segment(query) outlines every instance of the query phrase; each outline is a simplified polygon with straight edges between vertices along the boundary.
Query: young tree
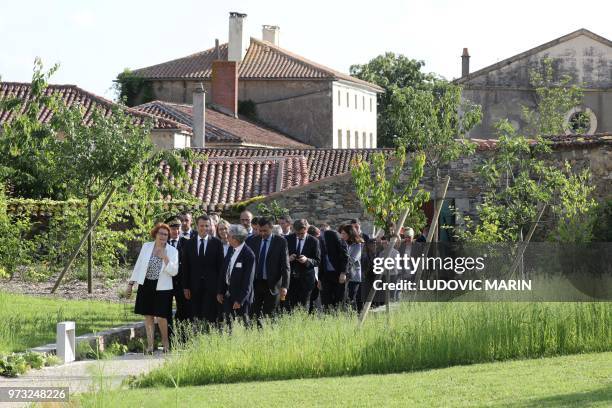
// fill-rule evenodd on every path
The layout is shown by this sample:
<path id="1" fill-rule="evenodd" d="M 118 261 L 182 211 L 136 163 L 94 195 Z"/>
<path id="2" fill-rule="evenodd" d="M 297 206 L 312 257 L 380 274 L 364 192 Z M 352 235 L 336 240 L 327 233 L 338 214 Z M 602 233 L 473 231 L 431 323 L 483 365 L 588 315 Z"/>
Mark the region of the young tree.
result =
<path id="1" fill-rule="evenodd" d="M 61 199 L 65 198 L 65 189 L 62 181 L 53 170 L 57 167 L 57 127 L 52 123 L 39 120 L 42 111 L 56 112 L 60 105 L 60 99 L 47 91 L 47 81 L 58 69 L 57 64 L 44 73 L 42 61 L 37 58 L 34 64 L 34 70 L 30 90 L 30 101 L 26 102 L 23 98 L 13 97 L 0 102 L 0 111 L 4 111 L 10 115 L 8 120 L 3 123 L 0 133 L 0 180 L 7 188 L 11 195 L 29 198 L 46 198 Z"/>
<path id="2" fill-rule="evenodd" d="M 550 142 L 542 136 L 563 134 L 568 125 L 564 120 L 564 114 L 570 108 L 579 104 L 582 96 L 581 90 L 575 86 L 567 87 L 571 79 L 564 77 L 556 84 L 553 79 L 552 62 L 544 59 L 540 71 L 532 71 L 531 76 L 538 100 L 536 108 L 523 107 L 523 115 L 528 124 L 526 128 L 530 137 L 521 134 L 506 120 L 499 121 L 496 126 L 499 137 L 493 157 L 482 165 L 479 170 L 488 189 L 483 202 L 478 209 L 480 224 L 467 220 L 467 230 L 459 234 L 462 239 L 477 242 L 513 242 L 522 241 L 528 228 L 535 220 L 539 207 L 550 206 L 552 214 L 550 239 L 566 242 L 589 240 L 592 223 L 588 221 L 595 203 L 590 196 L 593 189 L 589 185 L 590 173 L 586 169 L 576 175 L 566 161 L 562 167 L 547 164 L 544 159 L 551 154 Z"/>
<path id="3" fill-rule="evenodd" d="M 424 220 L 420 209 L 423 203 L 429 199 L 429 194 L 418 187 L 424 172 L 425 158 L 424 153 L 416 153 L 411 158 L 411 170 L 407 184 L 402 182 L 400 178 L 405 168 L 407 157 L 405 147 L 398 147 L 391 160 L 393 167 L 388 171 L 387 157 L 382 153 L 376 153 L 373 157 L 371 164 L 359 157 L 354 161 L 351 172 L 356 189 L 356 193 L 368 213 L 373 217 L 375 225 L 384 230 L 388 235 L 390 225 L 396 224 L 404 211 L 408 210 L 408 217 L 406 223 L 414 228 L 423 227 Z"/>

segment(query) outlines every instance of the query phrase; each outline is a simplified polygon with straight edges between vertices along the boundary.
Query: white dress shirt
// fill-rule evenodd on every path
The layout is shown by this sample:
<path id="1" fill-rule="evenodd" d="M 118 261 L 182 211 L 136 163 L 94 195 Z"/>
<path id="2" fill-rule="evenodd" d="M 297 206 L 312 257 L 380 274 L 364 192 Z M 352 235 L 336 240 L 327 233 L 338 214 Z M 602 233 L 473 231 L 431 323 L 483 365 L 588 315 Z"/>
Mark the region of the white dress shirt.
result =
<path id="1" fill-rule="evenodd" d="M 233 253 L 229 264 L 228 269 L 226 272 L 226 282 L 229 287 L 231 275 L 235 262 L 239 255 L 245 244 L 243 241 L 243 243 L 238 246 L 238 247 L 234 248 L 234 253 Z"/>

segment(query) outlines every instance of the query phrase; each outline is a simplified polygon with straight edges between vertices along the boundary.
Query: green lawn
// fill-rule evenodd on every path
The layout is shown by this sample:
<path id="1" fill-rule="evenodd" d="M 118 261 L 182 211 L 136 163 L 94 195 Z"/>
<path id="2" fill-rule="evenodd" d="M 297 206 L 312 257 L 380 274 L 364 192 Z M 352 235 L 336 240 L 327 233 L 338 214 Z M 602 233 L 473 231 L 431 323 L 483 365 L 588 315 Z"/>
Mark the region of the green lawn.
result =
<path id="1" fill-rule="evenodd" d="M 76 322 L 77 335 L 84 334 L 121 325 L 127 322 L 141 320 L 140 316 L 133 315 L 133 305 L 131 301 L 125 304 L 100 301 L 80 300 L 68 300 L 52 297 L 41 297 L 13 294 L 0 291 L 0 353 L 19 351 L 49 343 L 55 342 L 56 330 L 56 324 L 60 321 L 71 320 Z"/>
<path id="2" fill-rule="evenodd" d="M 471 406 L 508 407 L 548 407 L 571 406 L 608 407 L 612 405 L 612 353 L 601 353 L 472 365 L 400 374 L 375 375 L 230 384 L 174 388 L 155 388 L 128 390 L 106 391 L 84 395 L 78 401 L 85 407 L 204 407 L 223 407 L 234 406 L 267 407 L 323 406 L 336 407 L 352 406 L 375 407 L 410 407 L 414 406 L 433 407 Z"/>
<path id="3" fill-rule="evenodd" d="M 349 314 L 328 315 L 320 317 L 300 313 L 283 317 L 276 323 L 261 330 L 238 328 L 231 335 L 215 333 L 198 337 L 161 367 L 138 379 L 139 385 L 146 387 L 162 385 L 171 387 L 173 379 L 180 378 L 182 384 L 195 386 L 208 384 L 374 374 L 384 374 L 517 359 L 548 357 L 573 354 L 612 351 L 612 303 L 514 303 L 510 302 L 488 303 L 410 303 L 406 302 L 392 312 L 388 320 L 384 313 L 372 314 L 362 329 L 357 329 L 357 316 Z"/>

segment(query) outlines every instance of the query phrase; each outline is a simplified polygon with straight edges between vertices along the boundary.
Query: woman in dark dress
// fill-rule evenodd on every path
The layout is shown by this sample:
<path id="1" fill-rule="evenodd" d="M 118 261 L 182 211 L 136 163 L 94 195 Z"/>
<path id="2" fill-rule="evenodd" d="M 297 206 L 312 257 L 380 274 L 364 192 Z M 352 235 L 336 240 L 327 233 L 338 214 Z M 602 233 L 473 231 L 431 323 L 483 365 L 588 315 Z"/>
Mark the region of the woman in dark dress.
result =
<path id="1" fill-rule="evenodd" d="M 134 312 L 145 316 L 145 326 L 147 337 L 147 353 L 152 353 L 154 336 L 154 318 L 156 318 L 161 334 L 163 347 L 165 352 L 169 350 L 168 327 L 168 320 L 171 316 L 172 310 L 172 277 L 178 273 L 178 251 L 167 242 L 170 234 L 170 229 L 168 225 L 160 223 L 151 230 L 151 235 L 156 241 L 144 243 L 128 285 L 128 295 L 131 295 L 133 284 L 138 283 L 138 288 Z"/>

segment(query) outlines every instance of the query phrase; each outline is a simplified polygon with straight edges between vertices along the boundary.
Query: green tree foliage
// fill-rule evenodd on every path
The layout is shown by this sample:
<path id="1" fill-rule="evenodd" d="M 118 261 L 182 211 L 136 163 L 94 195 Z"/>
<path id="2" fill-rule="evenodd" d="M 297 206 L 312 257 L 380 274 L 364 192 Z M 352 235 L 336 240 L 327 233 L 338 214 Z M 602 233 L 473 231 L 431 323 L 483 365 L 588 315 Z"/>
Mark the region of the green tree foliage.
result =
<path id="1" fill-rule="evenodd" d="M 353 162 L 351 173 L 356 189 L 356 193 L 367 213 L 373 217 L 375 225 L 388 233 L 390 224 L 396 224 L 405 210 L 409 210 L 406 224 L 416 228 L 422 227 L 423 220 L 420 209 L 423 203 L 429 199 L 429 194 L 418 187 L 424 172 L 425 156 L 421 151 L 411 156 L 411 169 L 408 182 L 400 180 L 405 167 L 407 158 L 405 147 L 398 147 L 391 160 L 393 166 L 388 166 L 387 157 L 382 153 L 376 153 L 373 157 L 371 164 L 359 157 Z"/>
<path id="2" fill-rule="evenodd" d="M 388 52 L 374 58 L 366 64 L 355 64 L 350 67 L 350 74 L 358 78 L 381 86 L 386 91 L 378 95 L 377 108 L 377 130 L 379 146 L 384 147 L 392 147 L 397 146 L 396 137 L 402 133 L 395 120 L 388 115 L 388 110 L 398 102 L 393 100 L 394 91 L 408 87 L 419 89 L 431 89 L 441 80 L 434 74 L 421 72 L 421 68 L 426 64 L 422 61 L 410 59 L 403 55 Z"/>
<path id="3" fill-rule="evenodd" d="M 113 87 L 117 95 L 117 101 L 123 103 L 130 107 L 140 104 L 149 102 L 154 100 L 154 94 L 152 84 L 136 74 L 126 67 L 117 77 L 114 83 Z"/>
<path id="4" fill-rule="evenodd" d="M 465 137 L 468 132 L 481 121 L 482 115 L 480 106 L 462 100 L 460 86 L 439 83 L 436 88 L 420 89 L 414 87 L 394 88 L 390 97 L 391 102 L 387 110 L 388 120 L 393 122 L 398 135 L 396 142 L 413 151 L 421 151 L 425 153 L 427 166 L 434 170 L 437 179 L 439 179 L 439 166 L 456 159 L 462 155 L 471 154 L 474 150 L 474 144 L 468 142 Z"/>
<path id="5" fill-rule="evenodd" d="M 594 188 L 589 185 L 590 175 L 588 169 L 575 173 L 567 162 L 559 166 L 545 164 L 545 158 L 551 154 L 550 142 L 542 135 L 559 134 L 564 128 L 562 112 L 579 103 L 580 90 L 567 86 L 569 79 L 563 78 L 560 83 L 554 83 L 552 75 L 551 62 L 544 59 L 541 71 L 532 71 L 531 76 L 538 98 L 538 105 L 533 111 L 523 106 L 523 115 L 528 124 L 527 129 L 531 134 L 531 138 L 521 134 L 505 119 L 497 123 L 498 142 L 492 158 L 485 161 L 479 170 L 487 187 L 483 202 L 478 208 L 479 225 L 467 220 L 467 229 L 459 234 L 462 239 L 474 242 L 516 242 L 522 240 L 530 226 L 534 221 L 539 208 L 543 205 L 549 205 L 549 239 L 562 242 L 586 242 L 590 240 L 593 225 L 591 220 L 595 202 L 590 196 Z"/>
<path id="6" fill-rule="evenodd" d="M 1 102 L 0 110 L 12 112 L 12 120 L 4 122 L 0 136 L 0 181 L 7 186 L 10 194 L 23 197 L 38 198 L 48 197 L 59 199 L 65 198 L 65 189 L 62 181 L 52 169 L 57 168 L 61 160 L 57 155 L 57 139 L 58 129 L 53 123 L 39 121 L 40 114 L 45 108 L 51 112 L 57 112 L 61 103 L 58 97 L 46 92 L 48 79 L 58 68 L 57 64 L 46 72 L 43 71 L 43 65 L 40 59 L 35 59 L 34 71 L 31 86 L 31 102 L 26 104 L 24 100 L 16 97 L 7 99 Z"/>
<path id="7" fill-rule="evenodd" d="M 274 199 L 268 206 L 264 203 L 258 203 L 256 206 L 257 214 L 260 216 L 271 218 L 274 223 L 278 223 L 278 218 L 285 216 L 289 214 L 289 209 L 283 207 Z"/>

